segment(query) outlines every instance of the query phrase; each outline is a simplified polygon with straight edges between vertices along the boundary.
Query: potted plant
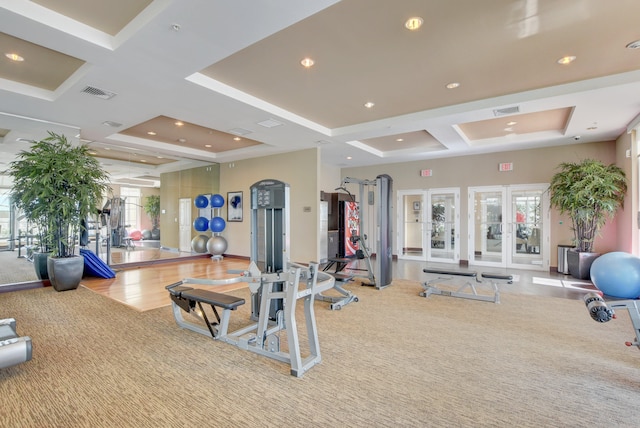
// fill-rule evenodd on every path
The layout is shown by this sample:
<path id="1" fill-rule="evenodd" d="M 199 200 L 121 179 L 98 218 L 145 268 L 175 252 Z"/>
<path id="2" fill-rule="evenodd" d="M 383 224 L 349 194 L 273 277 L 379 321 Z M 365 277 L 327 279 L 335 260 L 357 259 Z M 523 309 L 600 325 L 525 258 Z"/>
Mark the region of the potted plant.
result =
<path id="1" fill-rule="evenodd" d="M 152 224 L 152 239 L 159 239 L 160 235 L 159 227 L 160 207 L 160 195 L 151 195 L 146 198 L 144 206 L 145 213 L 150 217 Z"/>
<path id="2" fill-rule="evenodd" d="M 591 262 L 600 254 L 593 252 L 594 241 L 601 228 L 615 213 L 623 204 L 627 188 L 626 176 L 623 170 L 615 165 L 606 165 L 601 161 L 590 159 L 586 159 L 576 163 L 566 162 L 559 164 L 559 171 L 552 177 L 549 189 L 551 206 L 557 209 L 562 214 L 567 214 L 571 218 L 575 249 L 568 251 L 567 258 L 570 275 L 580 279 L 589 279 Z"/>
<path id="3" fill-rule="evenodd" d="M 11 191 L 12 200 L 24 213 L 28 220 L 35 224 L 42 233 L 42 245 L 52 250 L 47 262 L 49 279 L 56 290 L 60 291 L 77 288 L 81 280 L 84 268 L 84 258 L 75 252 L 81 226 L 81 220 L 94 213 L 108 187 L 108 175 L 101 167 L 97 159 L 90 155 L 86 145 L 75 146 L 70 143 L 65 136 L 49 132 L 49 137 L 33 143 L 29 150 L 20 151 L 16 160 L 11 163 L 8 170 L 14 181 Z"/>

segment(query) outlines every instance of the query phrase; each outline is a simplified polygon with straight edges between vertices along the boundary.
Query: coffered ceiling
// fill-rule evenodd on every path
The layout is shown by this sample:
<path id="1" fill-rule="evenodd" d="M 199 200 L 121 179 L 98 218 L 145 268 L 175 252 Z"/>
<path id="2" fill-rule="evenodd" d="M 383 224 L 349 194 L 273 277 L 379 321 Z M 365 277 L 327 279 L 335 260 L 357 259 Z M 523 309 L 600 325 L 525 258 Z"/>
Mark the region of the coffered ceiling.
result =
<path id="1" fill-rule="evenodd" d="M 0 169 L 33 140 L 43 138 L 50 129 L 89 145 L 117 180 L 156 185 L 160 172 L 320 147 L 323 162 L 340 167 L 388 163 L 616 139 L 640 112 L 640 3 L 636 0 L 459 0 L 336 1 L 260 0 L 0 0 Z M 413 31 L 404 25 L 409 18 L 421 18 L 423 26 Z"/>

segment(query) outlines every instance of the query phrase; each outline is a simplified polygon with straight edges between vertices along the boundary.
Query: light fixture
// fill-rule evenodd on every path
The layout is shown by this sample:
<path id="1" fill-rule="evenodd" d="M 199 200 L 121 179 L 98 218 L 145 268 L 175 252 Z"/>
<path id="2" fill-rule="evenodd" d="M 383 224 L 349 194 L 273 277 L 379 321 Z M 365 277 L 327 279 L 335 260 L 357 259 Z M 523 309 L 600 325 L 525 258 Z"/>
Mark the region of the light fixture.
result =
<path id="1" fill-rule="evenodd" d="M 300 62 L 303 67 L 308 68 L 312 67 L 314 64 L 315 63 L 314 60 L 308 57 L 305 58 L 300 61 Z"/>
<path id="2" fill-rule="evenodd" d="M 153 131 L 148 131 L 147 134 L 153 136 L 157 135 L 157 133 Z"/>
<path id="3" fill-rule="evenodd" d="M 446 86 L 447 89 L 454 89 L 459 87 L 460 85 L 460 83 L 456 82 L 450 82 L 452 83 L 448 83 Z"/>
<path id="4" fill-rule="evenodd" d="M 352 158 L 352 156 L 347 156 L 346 158 L 347 160 L 351 160 Z"/>
<path id="5" fill-rule="evenodd" d="M 511 121 L 507 123 L 507 126 L 513 126 L 517 124 L 517 122 L 515 121 Z"/>
<path id="6" fill-rule="evenodd" d="M 177 121 L 174 123 L 175 125 L 180 127 L 184 125 L 184 123 L 180 121 Z"/>
<path id="7" fill-rule="evenodd" d="M 24 61 L 24 58 L 21 56 L 15 53 L 6 53 L 5 56 L 11 60 L 16 62 L 20 62 Z"/>
<path id="8" fill-rule="evenodd" d="M 233 140 L 236 141 L 241 141 L 241 138 L 239 137 L 234 137 Z"/>
<path id="9" fill-rule="evenodd" d="M 396 142 L 402 142 L 405 140 L 402 138 L 398 138 L 397 137 Z"/>
<path id="10" fill-rule="evenodd" d="M 407 19 L 404 24 L 406 28 L 412 31 L 419 29 L 422 25 L 424 21 L 421 17 L 412 17 L 408 19 Z"/>
<path id="11" fill-rule="evenodd" d="M 375 105 L 375 103 L 371 102 L 366 102 L 364 105 L 364 107 L 370 109 L 374 107 Z"/>
<path id="12" fill-rule="evenodd" d="M 576 57 L 574 56 L 565 56 L 557 60 L 557 63 L 561 65 L 567 65 L 571 63 L 576 60 Z"/>
<path id="13" fill-rule="evenodd" d="M 187 142 L 188 141 L 184 138 L 179 138 L 178 141 L 179 143 L 183 143 L 183 144 Z"/>
<path id="14" fill-rule="evenodd" d="M 206 149 L 207 148 L 211 148 L 213 146 L 210 144 L 205 144 Z"/>

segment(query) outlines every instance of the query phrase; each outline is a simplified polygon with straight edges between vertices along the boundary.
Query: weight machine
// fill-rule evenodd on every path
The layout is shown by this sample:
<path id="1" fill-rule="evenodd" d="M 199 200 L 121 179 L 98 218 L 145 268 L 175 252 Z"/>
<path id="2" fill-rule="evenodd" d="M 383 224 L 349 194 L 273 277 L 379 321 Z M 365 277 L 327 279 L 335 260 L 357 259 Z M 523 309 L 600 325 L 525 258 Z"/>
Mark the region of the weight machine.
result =
<path id="1" fill-rule="evenodd" d="M 371 264 L 371 252 L 368 242 L 368 237 L 366 233 L 364 216 L 361 211 L 359 218 L 359 224 L 360 234 L 351 238 L 359 245 L 362 258 L 366 261 L 369 283 L 362 284 L 382 289 L 392 284 L 392 229 L 391 225 L 392 209 L 392 178 L 387 174 L 378 175 L 375 180 L 367 180 L 349 177 L 344 178 L 339 189 L 343 190 L 350 194 L 345 185 L 352 183 L 359 184 L 359 201 L 363 204 L 365 193 L 365 187 L 373 186 L 375 191 L 367 191 L 367 203 L 371 206 L 377 203 L 376 211 L 375 264 Z"/>
<path id="2" fill-rule="evenodd" d="M 598 322 L 604 323 L 616 318 L 615 309 L 627 309 L 629 313 L 635 333 L 635 337 L 633 341 L 624 342 L 626 346 L 636 346 L 640 350 L 640 300 L 625 300 L 606 302 L 597 292 L 591 292 L 586 294 L 583 298 L 588 311 L 592 319 Z"/>
<path id="3" fill-rule="evenodd" d="M 323 292 L 335 287 L 335 279 L 329 274 L 318 270 L 318 264 L 312 261 L 307 267 L 291 263 L 289 259 L 289 184 L 276 180 L 263 180 L 251 186 L 251 261 L 248 271 L 231 271 L 239 276 L 233 278 L 221 279 L 188 278 L 166 287 L 170 294 L 174 317 L 179 326 L 252 352 L 290 364 L 292 375 L 299 377 L 321 360 L 313 302 Z M 249 283 L 251 306 L 250 324 L 233 332 L 228 332 L 231 313 L 244 304 L 246 299 L 202 289 L 194 289 L 187 284 L 214 286 L 230 284 L 244 282 Z M 303 300 L 308 354 L 305 358 L 302 354 L 296 319 L 296 307 L 299 300 Z M 286 331 L 288 347 L 287 351 L 280 349 L 280 334 Z M 183 312 L 190 314 L 204 326 L 185 320 Z"/>

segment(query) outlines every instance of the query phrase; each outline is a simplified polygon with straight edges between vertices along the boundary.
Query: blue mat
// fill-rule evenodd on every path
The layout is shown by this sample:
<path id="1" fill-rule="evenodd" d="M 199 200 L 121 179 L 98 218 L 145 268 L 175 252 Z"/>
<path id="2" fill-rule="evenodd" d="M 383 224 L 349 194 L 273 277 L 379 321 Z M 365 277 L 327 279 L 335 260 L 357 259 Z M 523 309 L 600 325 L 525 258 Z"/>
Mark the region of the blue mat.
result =
<path id="1" fill-rule="evenodd" d="M 84 256 L 85 265 L 84 268 L 84 275 L 89 276 L 94 276 L 102 278 L 114 278 L 116 275 L 114 271 L 101 259 L 97 255 L 91 251 L 86 249 L 80 249 L 80 254 Z"/>

